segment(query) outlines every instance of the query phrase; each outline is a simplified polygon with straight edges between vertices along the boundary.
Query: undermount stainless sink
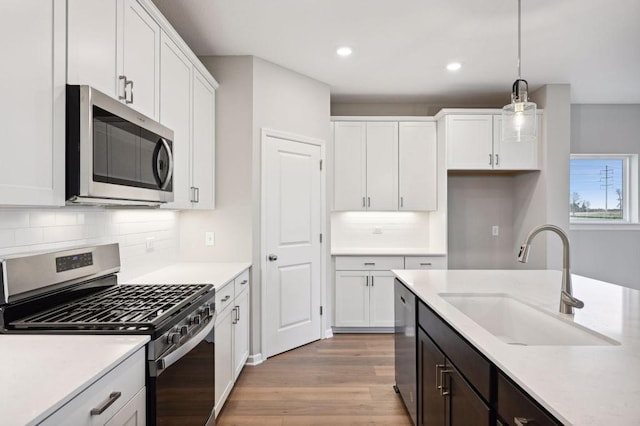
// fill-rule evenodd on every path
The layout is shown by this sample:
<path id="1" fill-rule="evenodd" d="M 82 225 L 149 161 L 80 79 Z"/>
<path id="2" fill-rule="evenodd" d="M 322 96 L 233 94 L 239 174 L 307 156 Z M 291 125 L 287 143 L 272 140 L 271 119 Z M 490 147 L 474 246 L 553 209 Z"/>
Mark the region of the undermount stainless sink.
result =
<path id="1" fill-rule="evenodd" d="M 479 325 L 507 344 L 529 346 L 537 345 L 564 346 L 619 345 L 616 341 L 587 328 L 555 316 L 547 312 L 522 302 L 506 294 L 498 293 L 489 294 L 477 293 L 440 293 L 441 297 Z"/>

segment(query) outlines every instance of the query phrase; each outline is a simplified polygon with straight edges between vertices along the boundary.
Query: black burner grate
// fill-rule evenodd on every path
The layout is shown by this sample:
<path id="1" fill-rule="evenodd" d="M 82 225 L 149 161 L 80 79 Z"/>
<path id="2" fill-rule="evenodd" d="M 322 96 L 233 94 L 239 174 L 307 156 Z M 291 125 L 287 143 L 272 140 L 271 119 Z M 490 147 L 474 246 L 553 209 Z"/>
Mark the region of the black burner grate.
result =
<path id="1" fill-rule="evenodd" d="M 12 322 L 11 325 L 16 328 L 77 329 L 128 329 L 153 328 L 175 313 L 191 303 L 213 287 L 209 284 L 181 284 L 179 285 L 118 285 L 91 296 L 69 302 L 24 318 Z"/>

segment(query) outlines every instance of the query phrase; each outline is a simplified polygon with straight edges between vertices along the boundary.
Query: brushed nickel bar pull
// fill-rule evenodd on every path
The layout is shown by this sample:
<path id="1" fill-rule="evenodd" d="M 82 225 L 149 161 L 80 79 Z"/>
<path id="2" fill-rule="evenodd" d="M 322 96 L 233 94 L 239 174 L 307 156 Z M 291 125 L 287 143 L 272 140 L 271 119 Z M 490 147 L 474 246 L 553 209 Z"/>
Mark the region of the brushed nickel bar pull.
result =
<path id="1" fill-rule="evenodd" d="M 362 197 L 362 207 L 366 207 L 365 198 L 366 197 Z"/>
<path id="2" fill-rule="evenodd" d="M 105 410 L 111 406 L 115 401 L 121 397 L 121 392 L 117 391 L 115 392 L 111 392 L 108 398 L 98 407 L 91 409 L 90 414 L 91 416 L 98 415 L 102 414 Z"/>
<path id="3" fill-rule="evenodd" d="M 489 165 L 492 166 L 493 164 L 493 157 L 491 153 L 487 155 L 489 155 Z"/>

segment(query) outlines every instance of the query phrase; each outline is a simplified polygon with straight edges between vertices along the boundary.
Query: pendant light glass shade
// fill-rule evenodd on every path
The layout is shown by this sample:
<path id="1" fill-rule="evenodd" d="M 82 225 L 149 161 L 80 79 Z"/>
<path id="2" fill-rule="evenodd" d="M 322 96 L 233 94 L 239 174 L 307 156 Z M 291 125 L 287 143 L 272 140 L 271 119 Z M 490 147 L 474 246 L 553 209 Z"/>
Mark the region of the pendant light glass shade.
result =
<path id="1" fill-rule="evenodd" d="M 534 142 L 537 137 L 537 131 L 538 127 L 537 123 L 536 104 L 532 102 L 528 101 L 527 84 L 525 80 L 518 79 L 514 82 L 513 89 L 511 96 L 512 102 L 502 108 L 502 141 L 507 142 Z"/>
<path id="2" fill-rule="evenodd" d="M 521 0 L 518 0 L 518 79 L 513 83 L 511 97 L 511 103 L 503 107 L 502 112 L 502 125 L 501 140 L 504 142 L 531 142 L 536 141 L 538 125 L 537 126 L 536 104 L 528 100 L 528 84 L 526 80 L 521 79 Z"/>

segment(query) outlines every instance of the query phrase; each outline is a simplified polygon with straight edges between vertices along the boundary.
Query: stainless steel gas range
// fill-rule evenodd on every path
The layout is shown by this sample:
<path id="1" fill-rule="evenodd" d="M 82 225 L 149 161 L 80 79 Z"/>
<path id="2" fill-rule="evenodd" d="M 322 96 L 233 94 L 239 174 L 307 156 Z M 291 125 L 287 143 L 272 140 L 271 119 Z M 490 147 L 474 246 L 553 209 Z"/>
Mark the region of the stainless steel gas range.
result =
<path id="1" fill-rule="evenodd" d="M 0 309 L 0 333 L 73 334 L 148 334 L 151 339 L 146 348 L 147 357 L 146 380 L 148 425 L 211 425 L 215 423 L 214 406 L 214 326 L 215 322 L 214 287 L 209 284 L 153 285 L 118 285 L 116 273 L 120 270 L 119 248 L 115 243 L 32 255 L 7 257 L 1 262 Z"/>

